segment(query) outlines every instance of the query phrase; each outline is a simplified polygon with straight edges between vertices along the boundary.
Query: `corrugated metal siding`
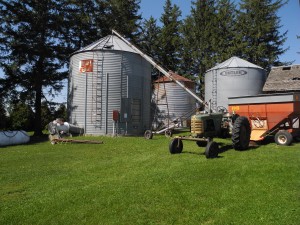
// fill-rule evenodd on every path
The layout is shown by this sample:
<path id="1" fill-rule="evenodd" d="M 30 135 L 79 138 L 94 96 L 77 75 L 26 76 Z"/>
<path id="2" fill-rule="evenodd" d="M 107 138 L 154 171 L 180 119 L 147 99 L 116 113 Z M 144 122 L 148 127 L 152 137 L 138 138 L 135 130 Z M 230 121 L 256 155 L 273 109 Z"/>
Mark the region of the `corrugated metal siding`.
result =
<path id="1" fill-rule="evenodd" d="M 151 75 L 151 65 L 139 56 L 135 54 L 130 55 L 135 58 L 131 59 L 137 63 L 131 63 L 124 60 L 125 63 L 129 64 L 133 73 L 128 73 L 128 96 L 131 100 L 131 104 L 130 108 L 131 114 L 131 119 L 134 121 L 131 121 L 131 127 L 128 128 L 132 134 L 138 134 L 142 133 L 147 129 L 149 129 L 150 123 L 150 98 L 151 90 L 150 92 L 151 84 L 151 76 L 146 76 L 144 75 L 150 72 Z M 138 114 L 140 114 L 139 122 L 135 119 Z M 140 109 L 140 112 L 135 111 Z"/>
<path id="2" fill-rule="evenodd" d="M 157 107 L 159 111 L 163 116 L 167 116 L 168 110 L 169 108 L 169 112 L 170 120 L 173 120 L 177 118 L 181 117 L 194 110 L 196 105 L 196 100 L 188 93 L 178 85 L 176 83 L 172 82 L 167 82 L 165 83 L 156 83 L 155 86 L 154 93 L 154 97 L 155 99 L 158 94 L 158 98 L 153 100 L 157 100 Z M 194 91 L 195 88 L 189 88 L 193 91 Z M 165 119 L 162 116 L 161 120 Z"/>
<path id="3" fill-rule="evenodd" d="M 105 106 L 105 122 L 107 126 L 107 134 L 112 134 L 113 132 L 114 120 L 113 122 L 112 114 L 113 110 L 117 110 L 120 111 L 121 107 L 121 94 L 122 86 L 121 88 L 122 75 L 123 77 L 121 66 L 122 68 L 122 54 L 114 54 L 114 52 L 109 52 L 105 54 L 104 67 L 104 72 L 108 79 L 104 86 L 105 86 L 104 91 L 106 93 L 104 102 L 106 103 L 107 108 L 107 110 Z"/>
<path id="4" fill-rule="evenodd" d="M 98 135 L 113 134 L 113 121 L 112 114 L 113 110 L 117 110 L 121 113 L 118 125 L 118 133 L 125 134 L 127 129 L 127 134 L 140 134 L 144 132 L 144 129 L 149 129 L 150 119 L 150 97 L 151 75 L 151 65 L 138 55 L 134 53 L 119 51 L 102 51 L 88 52 L 84 52 L 76 54 L 71 57 L 70 70 L 70 83 L 68 103 L 70 110 L 70 122 L 86 128 L 86 134 Z M 79 61 L 86 59 L 94 59 L 94 72 L 97 67 L 97 60 L 103 58 L 102 75 L 102 83 L 101 92 L 102 96 L 101 111 L 101 122 L 100 126 L 95 126 L 93 119 L 95 104 L 95 82 L 97 79 L 97 73 L 87 73 L 87 97 L 85 92 L 86 88 L 86 75 L 79 72 Z M 124 119 L 125 112 L 130 116 L 133 99 L 139 99 L 141 103 L 140 110 L 141 122 L 137 125 L 133 125 L 131 118 Z M 127 104 L 123 103 L 127 100 Z M 129 109 L 124 109 L 125 106 Z"/>
<path id="5" fill-rule="evenodd" d="M 222 69 L 212 70 L 208 71 L 205 75 L 205 101 L 207 102 L 214 98 L 214 91 L 216 91 L 216 105 L 219 107 L 223 107 L 228 108 L 228 97 L 244 96 L 249 95 L 256 95 L 262 93 L 262 88 L 266 80 L 265 71 L 261 69 L 257 68 L 230 68 L 226 69 Z M 213 80 L 214 78 L 213 73 L 217 72 L 217 77 L 216 88 L 213 87 Z"/>

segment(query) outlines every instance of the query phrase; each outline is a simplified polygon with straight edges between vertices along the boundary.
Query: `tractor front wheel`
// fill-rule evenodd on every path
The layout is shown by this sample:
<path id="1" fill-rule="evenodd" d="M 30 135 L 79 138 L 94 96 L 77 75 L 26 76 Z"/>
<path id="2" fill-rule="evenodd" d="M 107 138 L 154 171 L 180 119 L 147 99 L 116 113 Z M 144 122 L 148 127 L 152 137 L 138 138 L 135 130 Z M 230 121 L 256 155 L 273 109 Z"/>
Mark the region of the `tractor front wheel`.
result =
<path id="1" fill-rule="evenodd" d="M 215 141 L 212 141 L 208 142 L 206 147 L 205 154 L 206 158 L 216 158 L 218 155 L 219 151 L 219 147 L 218 143 L 214 142 Z"/>
<path id="2" fill-rule="evenodd" d="M 292 135 L 287 131 L 285 130 L 281 130 L 277 132 L 275 136 L 275 140 L 276 144 L 280 145 L 284 145 L 287 146 L 291 144 L 293 139 Z"/>
<path id="3" fill-rule="evenodd" d="M 177 138 L 173 138 L 175 139 L 172 139 L 169 145 L 169 150 L 171 154 L 178 154 L 182 152 L 183 146 L 182 140 Z"/>
<path id="4" fill-rule="evenodd" d="M 232 130 L 232 140 L 233 146 L 235 150 L 244 150 L 248 149 L 249 145 L 250 139 L 251 130 L 249 120 L 248 121 L 247 117 L 239 116 L 235 121 Z"/>

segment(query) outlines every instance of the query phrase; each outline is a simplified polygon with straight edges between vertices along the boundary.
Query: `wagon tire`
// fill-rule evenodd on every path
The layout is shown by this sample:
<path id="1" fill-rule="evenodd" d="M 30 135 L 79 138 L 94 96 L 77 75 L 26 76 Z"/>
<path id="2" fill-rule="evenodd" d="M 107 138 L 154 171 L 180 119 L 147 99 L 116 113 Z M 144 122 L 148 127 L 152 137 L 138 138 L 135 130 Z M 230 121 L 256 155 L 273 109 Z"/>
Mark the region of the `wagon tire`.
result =
<path id="1" fill-rule="evenodd" d="M 213 141 L 209 142 L 208 142 L 206 146 L 205 153 L 206 158 L 216 158 L 218 155 L 219 151 L 219 147 L 218 143 L 217 143 Z"/>
<path id="2" fill-rule="evenodd" d="M 147 139 L 152 139 L 153 138 L 153 134 L 151 130 L 146 130 L 144 134 L 144 138 Z"/>
<path id="3" fill-rule="evenodd" d="M 232 140 L 233 146 L 235 150 L 244 150 L 248 149 L 249 145 L 250 139 L 251 130 L 249 120 L 248 121 L 247 117 L 241 116 L 237 118 L 236 117 L 232 130 Z"/>
<path id="4" fill-rule="evenodd" d="M 291 144 L 293 140 L 293 139 L 292 135 L 287 131 L 285 130 L 282 130 L 278 131 L 275 135 L 275 141 L 277 145 L 283 145 L 287 146 Z"/>
<path id="5" fill-rule="evenodd" d="M 171 154 L 178 154 L 182 152 L 183 146 L 182 140 L 178 139 L 179 138 L 175 138 L 173 139 L 172 139 L 169 145 L 169 150 Z"/>

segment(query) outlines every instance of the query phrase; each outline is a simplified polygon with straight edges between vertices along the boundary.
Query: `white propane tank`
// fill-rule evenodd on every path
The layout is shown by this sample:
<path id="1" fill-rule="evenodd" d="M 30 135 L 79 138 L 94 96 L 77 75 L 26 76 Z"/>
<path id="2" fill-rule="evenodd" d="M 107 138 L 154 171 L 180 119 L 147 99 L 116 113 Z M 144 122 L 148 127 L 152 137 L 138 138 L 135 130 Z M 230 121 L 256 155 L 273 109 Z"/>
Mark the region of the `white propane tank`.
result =
<path id="1" fill-rule="evenodd" d="M 57 128 L 58 132 L 70 133 L 69 132 L 69 130 L 70 126 L 68 122 L 65 122 L 62 124 L 57 123 Z"/>
<path id="2" fill-rule="evenodd" d="M 19 130 L 15 131 L 0 131 L 0 146 L 6 146 L 13 145 L 24 144 L 28 142 L 29 142 L 30 138 L 28 134 L 24 131 L 22 130 Z"/>

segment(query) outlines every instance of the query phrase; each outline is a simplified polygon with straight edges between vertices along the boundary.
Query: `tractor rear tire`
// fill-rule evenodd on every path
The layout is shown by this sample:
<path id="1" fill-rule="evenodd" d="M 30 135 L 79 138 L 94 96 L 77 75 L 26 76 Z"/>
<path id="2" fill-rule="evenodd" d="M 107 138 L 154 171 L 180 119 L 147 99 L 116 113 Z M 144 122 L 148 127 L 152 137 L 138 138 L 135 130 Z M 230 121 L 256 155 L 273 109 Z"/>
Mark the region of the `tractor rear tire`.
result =
<path id="1" fill-rule="evenodd" d="M 249 120 L 246 118 L 248 117 L 240 116 L 235 121 L 232 131 L 232 140 L 233 146 L 235 150 L 244 150 L 248 149 L 250 140 L 251 130 Z"/>
<path id="2" fill-rule="evenodd" d="M 152 139 L 153 138 L 153 134 L 151 130 L 146 130 L 144 134 L 144 138 L 147 139 Z"/>
<path id="3" fill-rule="evenodd" d="M 219 151 L 219 147 L 218 143 L 214 142 L 215 141 L 212 141 L 208 142 L 206 147 L 205 154 L 206 158 L 216 158 L 218 155 Z"/>
<path id="4" fill-rule="evenodd" d="M 182 152 L 183 146 L 182 140 L 177 138 L 173 138 L 175 139 L 172 139 L 169 145 L 169 150 L 171 154 L 178 154 Z"/>
<path id="5" fill-rule="evenodd" d="M 285 130 L 281 130 L 279 131 L 275 134 L 275 138 L 274 138 L 277 145 L 283 145 L 287 146 L 291 144 L 293 140 L 293 139 L 292 135 L 287 131 Z"/>

